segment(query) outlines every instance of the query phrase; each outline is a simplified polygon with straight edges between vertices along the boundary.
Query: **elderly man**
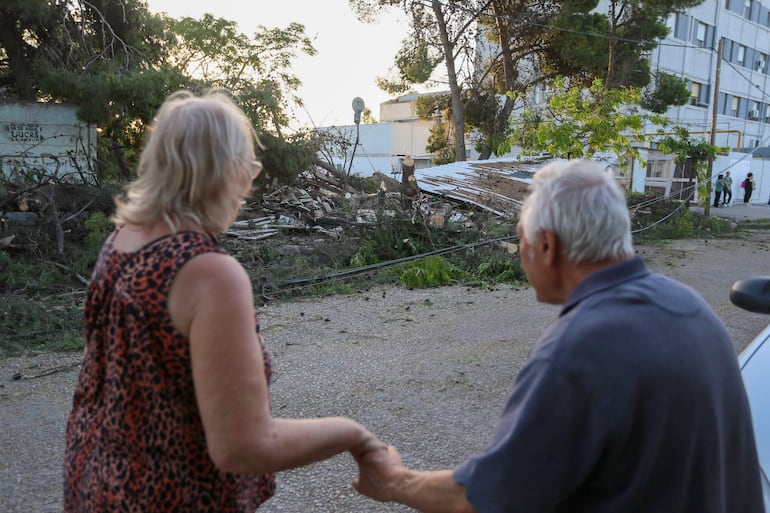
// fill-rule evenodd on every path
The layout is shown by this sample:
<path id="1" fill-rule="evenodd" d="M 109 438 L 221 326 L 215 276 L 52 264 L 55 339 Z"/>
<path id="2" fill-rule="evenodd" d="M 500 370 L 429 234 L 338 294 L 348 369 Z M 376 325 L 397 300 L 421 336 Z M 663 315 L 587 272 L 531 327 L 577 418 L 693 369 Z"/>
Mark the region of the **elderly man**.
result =
<path id="1" fill-rule="evenodd" d="M 634 256 L 626 198 L 611 176 L 590 160 L 549 164 L 536 173 L 519 222 L 521 264 L 540 302 L 563 305 L 557 320 L 541 337 L 518 376 L 491 442 L 483 453 L 473 456 L 453 470 L 416 471 L 405 468 L 395 448 L 373 451 L 360 458 L 361 474 L 354 484 L 358 491 L 381 501 L 397 501 L 424 512 L 546 512 L 755 513 L 763 511 L 759 471 L 750 414 L 731 338 L 722 322 L 698 294 L 682 284 L 649 271 L 641 259 Z"/>

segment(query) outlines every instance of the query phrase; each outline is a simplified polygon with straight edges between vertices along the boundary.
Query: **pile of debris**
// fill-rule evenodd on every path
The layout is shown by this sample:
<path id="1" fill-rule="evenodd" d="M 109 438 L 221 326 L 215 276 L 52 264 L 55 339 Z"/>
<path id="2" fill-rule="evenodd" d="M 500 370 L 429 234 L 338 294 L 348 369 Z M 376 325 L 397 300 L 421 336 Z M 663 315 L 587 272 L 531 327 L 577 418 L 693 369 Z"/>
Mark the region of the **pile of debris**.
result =
<path id="1" fill-rule="evenodd" d="M 520 162 L 513 170 L 492 162 L 476 163 L 470 162 L 419 170 L 417 178 L 405 185 L 382 173 L 375 173 L 372 179 L 377 185 L 377 192 L 369 193 L 353 189 L 344 178 L 318 166 L 302 174 L 297 185 L 282 185 L 268 191 L 258 200 L 248 203 L 240 220 L 228 231 L 227 235 L 245 240 L 263 239 L 281 233 L 319 233 L 332 237 L 339 237 L 347 227 L 357 224 L 375 224 L 379 216 L 394 217 L 398 215 L 414 219 L 419 217 L 440 228 L 449 222 L 467 225 L 472 223 L 474 212 L 483 211 L 499 217 L 510 217 L 517 212 L 527 191 L 532 165 Z M 458 172 L 458 164 L 462 164 L 462 171 Z"/>

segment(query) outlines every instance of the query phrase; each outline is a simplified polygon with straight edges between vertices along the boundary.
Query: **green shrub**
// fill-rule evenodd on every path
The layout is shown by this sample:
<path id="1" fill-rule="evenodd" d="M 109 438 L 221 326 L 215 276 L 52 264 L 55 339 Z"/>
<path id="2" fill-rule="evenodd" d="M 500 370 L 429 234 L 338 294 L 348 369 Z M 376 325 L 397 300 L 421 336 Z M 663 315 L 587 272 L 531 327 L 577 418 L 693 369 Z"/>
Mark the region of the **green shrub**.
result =
<path id="1" fill-rule="evenodd" d="M 373 177 L 362 177 L 358 175 L 351 175 L 347 177 L 348 183 L 353 188 L 359 191 L 367 193 L 374 193 L 379 191 L 379 182 Z"/>
<path id="2" fill-rule="evenodd" d="M 521 268 L 519 260 L 509 257 L 501 257 L 491 256 L 480 263 L 477 267 L 477 271 L 476 275 L 479 279 L 505 283 L 518 283 L 526 280 L 526 276 Z"/>
<path id="3" fill-rule="evenodd" d="M 102 212 L 97 211 L 91 214 L 88 219 L 83 223 L 88 232 L 86 238 L 86 242 L 89 248 L 98 252 L 101 248 L 104 242 L 111 232 L 113 228 L 113 225 L 108 216 Z"/>
<path id="4" fill-rule="evenodd" d="M 396 271 L 401 282 L 405 284 L 408 288 L 428 288 L 451 284 L 461 279 L 466 279 L 471 277 L 467 273 L 459 269 L 440 256 L 434 255 L 397 267 Z"/>
<path id="5" fill-rule="evenodd" d="M 372 240 L 365 240 L 360 243 L 358 251 L 353 256 L 350 260 L 350 266 L 354 268 L 363 267 L 374 264 L 379 263 L 380 261 L 376 254 L 376 243 Z"/>
<path id="6" fill-rule="evenodd" d="M 87 233 L 82 244 L 76 246 L 70 250 L 63 256 L 64 262 L 62 262 L 68 269 L 67 275 L 72 279 L 80 281 L 90 276 L 104 242 L 109 235 L 113 228 L 113 224 L 105 214 L 101 212 L 93 212 L 84 223 Z"/>
<path id="7" fill-rule="evenodd" d="M 707 216 L 683 209 L 670 218 L 664 219 L 656 225 L 651 219 L 649 223 L 650 228 L 645 230 L 639 234 L 638 238 L 647 240 L 654 239 L 682 239 L 698 237 L 712 237 L 720 235 L 730 235 L 734 233 L 732 221 L 716 216 Z"/>
<path id="8" fill-rule="evenodd" d="M 68 268 L 64 266 L 60 267 L 53 262 L 35 258 L 14 258 L 7 253 L 0 251 L 0 284 L 0 290 L 7 290 L 22 289 L 32 292 L 42 291 L 53 289 L 61 289 L 64 280 L 62 279 Z"/>
<path id="9" fill-rule="evenodd" d="M 83 346 L 82 323 L 82 306 L 80 300 L 73 300 L 71 295 L 67 300 L 49 297 L 37 300 L 18 295 L 1 295 L 0 300 L 0 358 L 32 351 L 48 352 L 53 351 L 72 351 L 81 350 Z"/>

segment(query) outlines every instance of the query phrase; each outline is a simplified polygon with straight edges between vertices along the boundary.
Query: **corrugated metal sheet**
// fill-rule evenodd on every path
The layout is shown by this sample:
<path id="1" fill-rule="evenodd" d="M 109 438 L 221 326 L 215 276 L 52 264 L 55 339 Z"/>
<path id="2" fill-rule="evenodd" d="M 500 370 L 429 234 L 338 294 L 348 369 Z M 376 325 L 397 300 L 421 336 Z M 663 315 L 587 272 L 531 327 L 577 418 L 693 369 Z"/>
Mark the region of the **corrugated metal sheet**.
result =
<path id="1" fill-rule="evenodd" d="M 459 162 L 417 170 L 415 174 L 419 188 L 424 192 L 473 205 L 501 216 L 508 216 L 519 211 L 525 197 L 526 197 L 533 173 L 542 166 L 544 162 L 510 160 L 484 160 Z"/>

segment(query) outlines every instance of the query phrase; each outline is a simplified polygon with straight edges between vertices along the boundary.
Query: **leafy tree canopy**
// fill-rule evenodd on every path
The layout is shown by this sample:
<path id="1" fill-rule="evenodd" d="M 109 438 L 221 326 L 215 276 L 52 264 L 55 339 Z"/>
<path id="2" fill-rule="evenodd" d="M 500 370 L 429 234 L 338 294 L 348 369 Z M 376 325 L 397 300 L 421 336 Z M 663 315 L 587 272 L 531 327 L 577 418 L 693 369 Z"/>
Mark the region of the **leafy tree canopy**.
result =
<path id="1" fill-rule="evenodd" d="M 608 90 L 598 78 L 587 91 L 569 86 L 565 79 L 560 79 L 555 82 L 555 92 L 551 97 L 547 108 L 540 112 L 527 110 L 519 121 L 521 127 L 513 132 L 511 142 L 524 148 L 525 153 L 535 153 L 546 152 L 555 157 L 572 158 L 589 157 L 598 152 L 611 151 L 623 162 L 629 154 L 641 160 L 637 150 L 631 144 L 631 139 L 640 140 L 644 116 L 627 106 L 638 104 L 641 97 L 641 90 L 632 88 Z"/>
<path id="2" fill-rule="evenodd" d="M 673 13 L 700 4 L 704 0 L 608 0 L 605 12 L 597 11 L 598 0 L 491 0 L 468 2 L 448 2 L 405 0 L 348 0 L 361 20 L 371 21 L 388 8 L 402 9 L 410 21 L 410 31 L 395 59 L 397 78 L 378 82 L 381 88 L 393 94 L 407 92 L 414 84 L 422 83 L 441 62 L 447 66 L 453 124 L 457 132 L 475 128 L 480 134 L 478 146 L 482 158 L 505 151 L 515 102 L 535 85 L 548 85 L 558 77 L 567 77 L 573 87 L 588 88 L 599 78 L 608 89 L 645 88 L 644 107 L 656 113 L 664 112 L 668 106 L 681 104 L 682 84 L 663 74 L 653 73 L 648 62 L 649 53 L 667 33 L 666 19 Z M 475 41 L 489 40 L 490 55 L 477 55 Z M 473 45 L 467 43 L 469 37 L 474 41 Z M 450 65 L 458 71 L 453 74 Z"/>
<path id="3" fill-rule="evenodd" d="M 252 36 L 241 33 L 234 22 L 206 15 L 199 20 L 188 18 L 174 19 L 151 13 L 142 0 L 6 0 L 0 6 L 0 97 L 32 101 L 61 101 L 78 105 L 80 119 L 97 124 L 100 129 L 102 148 L 116 152 L 114 163 L 122 168 L 122 176 L 127 177 L 137 157 L 145 127 L 168 94 L 182 87 L 197 91 L 224 87 L 233 92 L 260 132 L 274 134 L 266 146 L 291 143 L 281 134 L 289 124 L 292 105 L 302 105 L 296 94 L 300 82 L 291 72 L 291 61 L 300 53 L 314 55 L 315 51 L 302 25 L 293 23 L 285 28 L 270 29 L 260 26 Z M 282 176 L 288 168 L 276 173 Z"/>
<path id="4" fill-rule="evenodd" d="M 657 114 L 664 114 L 670 105 L 683 105 L 689 101 L 690 97 L 690 90 L 686 80 L 664 72 L 655 72 L 653 75 L 653 83 L 645 89 L 640 105 L 644 108 Z"/>

